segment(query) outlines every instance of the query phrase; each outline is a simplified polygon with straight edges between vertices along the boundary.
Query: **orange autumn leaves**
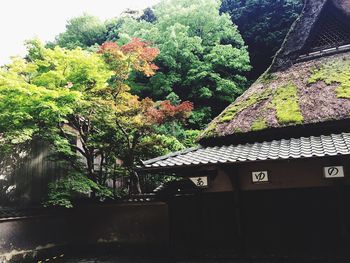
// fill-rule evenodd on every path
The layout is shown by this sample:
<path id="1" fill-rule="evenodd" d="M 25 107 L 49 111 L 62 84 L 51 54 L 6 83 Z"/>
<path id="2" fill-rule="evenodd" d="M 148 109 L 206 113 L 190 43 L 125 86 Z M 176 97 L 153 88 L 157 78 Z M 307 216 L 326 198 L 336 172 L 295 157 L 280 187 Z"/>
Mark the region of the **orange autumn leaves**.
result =
<path id="1" fill-rule="evenodd" d="M 154 62 L 155 58 L 159 55 L 159 49 L 150 46 L 150 42 L 145 42 L 138 38 L 134 38 L 131 42 L 121 46 L 114 42 L 106 42 L 100 46 L 98 53 L 101 54 L 110 69 L 114 72 L 116 81 L 120 81 L 121 86 L 125 86 L 124 81 L 127 80 L 131 71 L 136 71 L 141 73 L 148 77 L 154 76 L 159 67 Z M 154 102 L 151 98 L 146 98 L 141 100 L 136 96 L 128 94 L 129 99 L 127 103 L 129 110 L 123 110 L 123 112 L 128 114 L 128 122 L 131 122 L 130 115 L 134 115 L 135 119 L 139 124 L 142 123 L 147 126 L 158 124 L 163 124 L 168 122 L 177 121 L 181 122 L 187 119 L 193 110 L 193 103 L 186 101 L 174 106 L 169 100 L 158 102 Z M 125 93 L 128 89 L 124 89 Z"/>
<path id="2" fill-rule="evenodd" d="M 158 68 L 153 62 L 153 61 L 159 54 L 159 49 L 150 47 L 149 48 L 148 43 L 142 41 L 138 38 L 134 38 L 132 41 L 122 46 L 121 49 L 124 53 L 125 54 L 130 55 L 132 56 L 134 61 L 133 62 L 135 70 L 142 72 L 148 77 L 153 76 Z"/>
<path id="3" fill-rule="evenodd" d="M 118 73 L 123 72 L 122 78 L 127 79 L 130 72 L 129 68 L 133 68 L 133 70 L 140 72 L 149 77 L 153 76 L 158 68 L 153 62 L 159 53 L 159 49 L 155 48 L 149 46 L 149 43 L 145 42 L 138 38 L 134 38 L 132 41 L 120 47 L 116 42 L 106 42 L 100 46 L 98 53 L 102 54 L 107 64 L 110 65 L 111 69 Z"/>
<path id="4" fill-rule="evenodd" d="M 180 103 L 182 104 L 174 105 L 168 100 L 157 103 L 152 107 L 149 107 L 146 113 L 149 120 L 157 124 L 161 124 L 167 122 L 171 122 L 176 120 L 181 121 L 183 121 L 188 118 L 193 109 L 193 103 L 187 101 Z"/>

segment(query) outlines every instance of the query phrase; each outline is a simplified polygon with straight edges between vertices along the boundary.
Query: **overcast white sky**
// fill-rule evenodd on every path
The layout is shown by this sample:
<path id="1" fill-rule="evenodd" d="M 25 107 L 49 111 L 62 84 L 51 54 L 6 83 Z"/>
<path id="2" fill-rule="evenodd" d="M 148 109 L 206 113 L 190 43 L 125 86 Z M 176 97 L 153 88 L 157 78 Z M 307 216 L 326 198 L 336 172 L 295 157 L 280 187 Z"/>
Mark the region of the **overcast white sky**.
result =
<path id="1" fill-rule="evenodd" d="M 0 47 L 0 65 L 8 63 L 10 56 L 19 55 L 23 55 L 25 50 L 23 44 L 26 39 L 37 37 L 43 41 L 53 40 L 57 34 L 64 31 L 66 23 L 69 19 L 86 13 L 94 15 L 98 17 L 103 21 L 117 16 L 123 11 L 128 8 L 133 9 L 141 9 L 153 5 L 161 0 L 1 0 L 0 17 L 0 34 L 1 38 Z"/>

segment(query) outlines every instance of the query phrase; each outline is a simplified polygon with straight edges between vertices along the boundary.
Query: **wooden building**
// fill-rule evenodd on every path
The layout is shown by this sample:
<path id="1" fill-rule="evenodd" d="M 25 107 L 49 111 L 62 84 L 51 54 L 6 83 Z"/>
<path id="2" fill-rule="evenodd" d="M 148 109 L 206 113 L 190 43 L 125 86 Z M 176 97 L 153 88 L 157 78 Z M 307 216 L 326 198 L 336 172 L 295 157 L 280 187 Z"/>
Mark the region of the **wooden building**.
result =
<path id="1" fill-rule="evenodd" d="M 210 123 L 199 139 L 200 146 L 144 162 L 141 171 L 149 173 L 168 173 L 184 178 L 181 183 L 174 183 L 172 194 L 167 196 L 170 211 L 171 239 L 175 247 L 191 247 L 195 244 L 202 248 L 227 248 L 251 255 L 279 255 L 321 257 L 349 256 L 350 252 L 350 67 L 350 1 L 340 0 L 307 0 L 300 16 L 293 25 L 281 48 L 276 55 L 271 66 L 247 91 Z"/>

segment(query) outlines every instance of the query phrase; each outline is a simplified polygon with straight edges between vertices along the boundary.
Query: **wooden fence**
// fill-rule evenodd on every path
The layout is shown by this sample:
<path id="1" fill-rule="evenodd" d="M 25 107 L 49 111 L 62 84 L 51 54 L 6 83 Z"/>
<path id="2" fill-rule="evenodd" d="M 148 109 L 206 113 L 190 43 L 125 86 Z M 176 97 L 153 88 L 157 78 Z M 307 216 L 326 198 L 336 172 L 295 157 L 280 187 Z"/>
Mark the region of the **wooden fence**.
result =
<path id="1" fill-rule="evenodd" d="M 0 162 L 0 208 L 3 206 L 22 206 L 37 205 L 41 203 L 47 192 L 49 182 L 54 180 L 65 174 L 64 168 L 55 162 L 49 160 L 49 147 L 40 141 L 33 141 L 28 149 L 17 153 L 16 156 L 8 156 Z"/>

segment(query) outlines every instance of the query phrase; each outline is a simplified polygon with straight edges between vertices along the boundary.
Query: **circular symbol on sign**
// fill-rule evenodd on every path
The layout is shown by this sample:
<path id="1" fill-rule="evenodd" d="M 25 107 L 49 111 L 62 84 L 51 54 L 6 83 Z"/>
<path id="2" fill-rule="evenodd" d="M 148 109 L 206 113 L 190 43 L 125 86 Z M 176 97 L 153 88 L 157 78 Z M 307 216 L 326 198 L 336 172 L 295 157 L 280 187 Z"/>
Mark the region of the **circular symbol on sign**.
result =
<path id="1" fill-rule="evenodd" d="M 327 171 L 329 176 L 335 176 L 339 173 L 339 169 L 335 167 L 329 167 Z"/>
<path id="2" fill-rule="evenodd" d="M 203 178 L 198 178 L 197 181 L 197 186 L 203 186 L 204 184 L 203 180 L 201 179 Z"/>

